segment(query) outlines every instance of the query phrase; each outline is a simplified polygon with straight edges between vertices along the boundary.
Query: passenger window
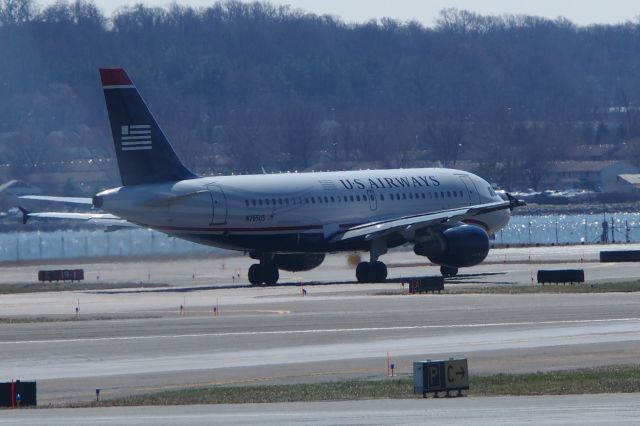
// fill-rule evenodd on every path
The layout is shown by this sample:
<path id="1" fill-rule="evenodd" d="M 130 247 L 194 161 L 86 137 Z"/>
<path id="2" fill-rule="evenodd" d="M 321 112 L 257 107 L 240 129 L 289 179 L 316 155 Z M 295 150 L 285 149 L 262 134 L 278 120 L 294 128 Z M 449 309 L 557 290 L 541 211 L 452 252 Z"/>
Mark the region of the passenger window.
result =
<path id="1" fill-rule="evenodd" d="M 356 201 L 360 201 L 360 196 L 358 195 L 356 195 Z"/>
<path id="2" fill-rule="evenodd" d="M 330 198 L 332 203 L 336 202 L 335 201 L 334 197 L 332 195 Z"/>
<path id="3" fill-rule="evenodd" d="M 311 203 L 314 204 L 315 204 L 316 200 L 315 202 L 315 197 L 311 197 Z"/>
<path id="4" fill-rule="evenodd" d="M 451 192 L 449 191 L 447 191 L 447 197 L 450 198 L 451 198 Z"/>
<path id="5" fill-rule="evenodd" d="M 409 199 L 413 199 L 413 194 L 411 193 L 409 193 Z"/>
<path id="6" fill-rule="evenodd" d="M 251 200 L 252 205 L 255 206 L 257 205 L 255 204 L 257 204 L 255 199 Z"/>
<path id="7" fill-rule="evenodd" d="M 440 194 L 441 196 L 441 198 L 445 198 L 444 193 L 442 190 Z"/>
<path id="8" fill-rule="evenodd" d="M 406 193 L 404 193 L 403 192 L 402 197 L 405 201 L 407 198 L 407 197 Z"/>
<path id="9" fill-rule="evenodd" d="M 285 198 L 285 201 L 286 205 L 289 205 L 289 199 L 287 198 Z"/>
<path id="10" fill-rule="evenodd" d="M 380 197 L 381 201 L 384 201 L 384 195 L 382 194 L 380 194 Z"/>
<path id="11" fill-rule="evenodd" d="M 263 204 L 263 200 L 261 199 L 259 199 L 258 202 L 261 207 Z"/>
<path id="12" fill-rule="evenodd" d="M 350 197 L 350 201 L 353 202 L 354 202 L 354 197 L 352 194 Z"/>
<path id="13" fill-rule="evenodd" d="M 434 192 L 434 197 L 437 198 L 438 198 L 438 193 L 436 192 Z"/>
<path id="14" fill-rule="evenodd" d="M 269 199 L 266 199 L 265 202 L 266 205 L 269 205 Z"/>

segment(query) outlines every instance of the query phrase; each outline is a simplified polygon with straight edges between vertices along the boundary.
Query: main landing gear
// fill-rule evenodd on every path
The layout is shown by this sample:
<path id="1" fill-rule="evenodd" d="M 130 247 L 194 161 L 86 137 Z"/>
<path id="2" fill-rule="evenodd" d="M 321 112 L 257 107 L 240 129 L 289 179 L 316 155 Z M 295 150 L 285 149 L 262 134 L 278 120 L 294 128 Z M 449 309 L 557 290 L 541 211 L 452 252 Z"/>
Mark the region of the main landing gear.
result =
<path id="1" fill-rule="evenodd" d="M 359 283 L 375 283 L 384 282 L 387 277 L 387 268 L 385 264 L 377 259 L 387 252 L 387 248 L 386 241 L 382 239 L 379 239 L 372 242 L 370 250 L 370 262 L 365 261 L 358 263 L 356 270 L 356 277 Z"/>
<path id="2" fill-rule="evenodd" d="M 273 256 L 264 255 L 256 258 L 253 254 L 251 257 L 255 259 L 259 259 L 261 263 L 251 265 L 248 271 L 248 278 L 250 283 L 254 286 L 263 285 L 272 285 L 276 284 L 279 278 L 279 271 L 277 266 L 273 260 Z"/>
<path id="3" fill-rule="evenodd" d="M 365 283 L 384 282 L 387 277 L 387 268 L 385 264 L 381 261 L 377 261 L 369 262 L 365 261 L 358 264 L 356 270 L 356 275 L 358 282 Z"/>
<path id="4" fill-rule="evenodd" d="M 445 266 L 440 266 L 440 271 L 443 277 L 446 278 L 455 277 L 458 273 L 458 268 Z"/>

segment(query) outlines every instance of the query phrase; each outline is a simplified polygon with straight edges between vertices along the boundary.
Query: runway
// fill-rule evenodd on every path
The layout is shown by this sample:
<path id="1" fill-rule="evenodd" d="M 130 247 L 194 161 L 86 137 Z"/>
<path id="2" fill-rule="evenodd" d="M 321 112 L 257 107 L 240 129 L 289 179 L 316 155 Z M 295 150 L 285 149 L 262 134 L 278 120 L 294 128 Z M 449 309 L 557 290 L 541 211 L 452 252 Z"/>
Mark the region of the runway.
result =
<path id="1" fill-rule="evenodd" d="M 613 422 L 617 425 L 636 425 L 640 414 L 640 403 L 636 394 L 545 396 L 512 398 L 500 397 L 411 400 L 384 400 L 267 404 L 173 406 L 169 407 L 121 407 L 113 408 L 26 410 L 8 412 L 0 418 L 0 426 L 31 424 L 50 426 L 91 424 L 95 426 L 134 424 L 141 426 L 208 425 L 239 425 L 254 424 L 280 426 L 306 424 L 321 425 L 369 425 L 373 424 L 432 425 L 448 425 L 471 424 L 481 426 L 493 426 L 497 424 L 522 425 L 549 425 L 572 424 L 594 425 L 609 424 Z"/>
<path id="2" fill-rule="evenodd" d="M 299 286 L 292 285 L 302 274 L 287 274 L 283 286 L 253 288 L 224 281 L 221 276 L 250 262 L 237 257 L 214 261 L 208 279 L 189 273 L 194 268 L 204 271 L 206 261 L 155 263 L 137 264 L 97 265 L 127 276 L 151 269 L 158 275 L 185 276 L 167 289 L 59 292 L 6 295 L 0 297 L 3 317 L 32 322 L 0 325 L 0 362 L 5 379 L 38 380 L 39 405 L 92 401 L 98 387 L 104 399 L 188 385 L 310 382 L 352 378 L 358 379 L 386 377 L 387 352 L 400 375 L 410 375 L 413 360 L 467 356 L 471 374 L 529 372 L 620 364 L 637 364 L 640 351 L 640 293 L 495 295 L 466 294 L 452 295 L 388 295 L 401 288 L 399 283 L 361 285 L 354 283 L 344 257 L 330 257 L 328 265 L 311 272 L 316 281 L 306 283 L 307 295 L 302 297 Z M 529 263 L 499 263 L 500 252 L 489 264 L 471 268 L 447 286 L 529 285 Z M 424 269 L 409 263 L 419 260 L 396 254 L 392 274 L 399 276 Z M 607 279 L 607 274 L 620 278 L 620 268 L 582 260 Z M 70 320 L 79 301 L 80 319 Z M 515 251 L 512 257 L 531 255 Z M 214 316 L 213 307 L 217 305 L 219 314 Z"/>

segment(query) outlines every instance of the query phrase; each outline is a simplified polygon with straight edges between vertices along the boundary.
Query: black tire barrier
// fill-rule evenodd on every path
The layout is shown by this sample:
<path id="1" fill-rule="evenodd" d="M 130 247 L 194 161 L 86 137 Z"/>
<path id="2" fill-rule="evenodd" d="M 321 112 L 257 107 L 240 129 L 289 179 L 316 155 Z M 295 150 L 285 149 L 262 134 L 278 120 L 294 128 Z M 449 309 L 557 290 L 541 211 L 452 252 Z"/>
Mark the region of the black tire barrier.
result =
<path id="1" fill-rule="evenodd" d="M 37 406 L 37 390 L 35 381 L 31 382 L 19 381 L 12 382 L 0 383 L 0 407 L 13 407 L 17 408 L 27 406 Z"/>
<path id="2" fill-rule="evenodd" d="M 437 291 L 439 292 L 444 290 L 444 278 L 441 276 L 434 276 L 430 277 L 424 277 L 415 279 L 410 281 L 409 286 L 410 292 L 411 294 L 429 292 L 433 292 Z"/>
<path id="3" fill-rule="evenodd" d="M 42 270 L 38 271 L 38 280 L 42 282 L 63 281 L 63 282 L 70 281 L 80 281 L 84 280 L 84 269 L 75 269 L 73 270 Z"/>
<path id="4" fill-rule="evenodd" d="M 539 270 L 537 273 L 537 279 L 538 283 L 542 284 L 549 283 L 582 283 L 585 281 L 584 276 L 584 269 L 568 269 L 566 270 Z"/>
<path id="5" fill-rule="evenodd" d="M 616 250 L 614 251 L 600 251 L 600 262 L 640 262 L 640 250 Z"/>

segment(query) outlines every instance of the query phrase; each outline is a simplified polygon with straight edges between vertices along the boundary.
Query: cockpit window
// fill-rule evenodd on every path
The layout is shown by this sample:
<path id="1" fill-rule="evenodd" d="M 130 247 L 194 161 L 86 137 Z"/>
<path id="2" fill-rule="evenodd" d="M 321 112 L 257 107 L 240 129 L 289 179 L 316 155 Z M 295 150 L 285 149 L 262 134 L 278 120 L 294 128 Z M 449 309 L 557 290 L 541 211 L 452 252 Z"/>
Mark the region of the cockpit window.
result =
<path id="1" fill-rule="evenodd" d="M 496 194 L 494 190 L 490 185 L 488 188 L 488 190 L 489 194 L 493 197 L 497 196 L 496 195 Z"/>

